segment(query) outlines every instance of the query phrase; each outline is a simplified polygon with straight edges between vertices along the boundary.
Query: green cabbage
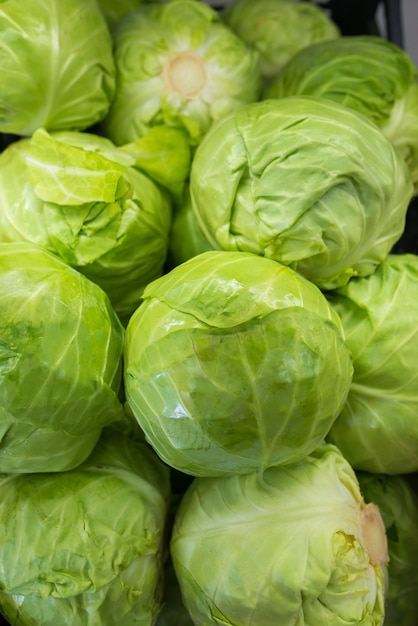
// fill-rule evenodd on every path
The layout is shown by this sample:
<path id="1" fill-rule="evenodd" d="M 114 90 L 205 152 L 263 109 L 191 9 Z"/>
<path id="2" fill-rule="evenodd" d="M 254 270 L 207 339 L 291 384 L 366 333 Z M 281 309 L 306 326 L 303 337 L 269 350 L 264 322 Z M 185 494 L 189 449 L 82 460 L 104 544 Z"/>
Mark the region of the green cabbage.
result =
<path id="1" fill-rule="evenodd" d="M 50 130 L 82 130 L 102 120 L 107 113 L 115 92 L 116 71 L 111 38 L 106 22 L 95 0 L 9 0 L 0 2 L 0 30 L 1 34 L 0 57 L 0 132 L 22 135 L 31 135 L 39 126 Z"/>
<path id="2" fill-rule="evenodd" d="M 281 71 L 286 62 L 290 59 L 301 49 L 317 41 L 332 40 L 338 37 L 340 33 L 337 26 L 322 8 L 310 2 L 282 0 L 234 0 L 225 7 L 221 14 L 222 20 L 248 45 L 255 49 L 260 55 L 262 76 L 269 82 Z"/>
<path id="3" fill-rule="evenodd" d="M 389 556 L 388 572 L 389 578 L 388 587 L 386 595 L 385 626 L 416 626 L 418 622 L 418 605 L 417 601 L 418 583 L 418 537 L 417 533 L 418 523 L 418 498 L 408 480 L 405 476 L 393 476 L 372 474 L 358 471 L 357 476 L 363 496 L 366 502 L 371 502 L 379 507 L 386 528 Z"/>
<path id="4" fill-rule="evenodd" d="M 12 626 L 67 624 L 73 626 L 130 626 L 134 624 L 145 626 L 153 624 L 161 604 L 163 581 L 162 565 L 166 516 L 170 490 L 167 469 L 147 445 L 125 437 L 116 431 L 105 429 L 92 455 L 78 468 L 65 472 L 5 476 L 0 477 L 0 610 Z"/>
<path id="5" fill-rule="evenodd" d="M 383 625 L 387 555 L 387 541 L 381 516 L 377 507 L 372 504 L 366 505 L 361 495 L 356 477 L 350 465 L 334 446 L 324 445 L 299 462 L 285 467 L 271 467 L 263 472 L 219 478 L 195 478 L 182 500 L 175 518 L 170 546 L 172 559 L 185 604 L 195 625 L 206 626 L 217 624 L 225 626 L 303 626 L 379 626 Z"/>
<path id="6" fill-rule="evenodd" d="M 1 243 L 0 248 L 0 462 L 0 472 L 48 472 L 65 470 L 79 465 L 90 454 L 104 426 L 123 418 L 123 408 L 119 399 L 122 376 L 122 356 L 124 340 L 124 331 L 104 292 L 95 284 L 50 253 L 32 244 L 24 243 Z"/>
<path id="7" fill-rule="evenodd" d="M 417 367 L 418 339 L 418 256 L 413 254 L 392 255 L 369 277 L 354 279 L 345 286 L 328 296 L 330 304 L 342 321 L 347 344 L 353 356 L 354 374 L 346 404 L 331 430 L 329 437 L 342 451 L 355 469 L 388 474 L 399 474 L 418 471 L 418 371 Z"/>
<path id="8" fill-rule="evenodd" d="M 41 128 L 30 138 L 25 138 L 11 144 L 0 156 L 0 242 L 25 241 L 35 243 L 51 251 L 99 285 L 107 293 L 116 312 L 124 323 L 138 306 L 145 285 L 162 274 L 167 252 L 171 219 L 171 201 L 169 195 L 136 167 L 135 145 L 127 146 L 125 150 L 116 148 L 109 140 L 86 132 L 64 131 L 50 134 Z M 185 147 L 188 162 L 189 149 L 187 143 Z M 182 152 L 180 143 L 177 152 Z"/>
<path id="9" fill-rule="evenodd" d="M 228 115 L 212 127 L 196 150 L 190 174 L 190 190 L 193 209 L 204 234 L 214 248 L 245 251 L 268 257 L 292 267 L 323 289 L 331 289 L 344 284 L 352 277 L 371 274 L 385 258 L 404 231 L 406 213 L 413 194 L 413 186 L 406 164 L 399 153 L 373 122 L 341 104 L 312 96 L 292 96 L 248 104 Z"/>
<path id="10" fill-rule="evenodd" d="M 352 375 L 351 356 L 345 344 L 338 319 L 317 287 L 286 266 L 250 253 L 215 251 L 207 251 L 181 264 L 147 286 L 143 295 L 144 301 L 130 319 L 127 327 L 125 345 L 125 391 L 128 404 L 151 445 L 169 465 L 187 474 L 204 476 L 242 473 L 278 464 L 288 463 L 303 457 L 321 443 L 345 403 Z"/>
<path id="11" fill-rule="evenodd" d="M 303 49 L 290 60 L 270 86 L 266 96 L 279 98 L 294 95 L 309 95 L 323 97 L 343 104 L 361 113 L 377 124 L 388 138 L 400 151 L 407 163 L 416 188 L 418 187 L 418 69 L 407 53 L 391 41 L 372 35 L 348 36 L 311 45 Z"/>
<path id="12" fill-rule="evenodd" d="M 117 24 L 113 32 L 117 73 L 116 93 L 109 113 L 103 123 L 104 133 L 118 145 L 131 142 L 147 133 L 155 125 L 166 125 L 181 128 L 187 131 L 191 145 L 197 144 L 213 122 L 244 103 L 256 100 L 260 96 L 261 83 L 258 54 L 250 49 L 221 21 L 217 12 L 205 3 L 192 0 L 172 0 L 166 3 L 143 6 Z"/>

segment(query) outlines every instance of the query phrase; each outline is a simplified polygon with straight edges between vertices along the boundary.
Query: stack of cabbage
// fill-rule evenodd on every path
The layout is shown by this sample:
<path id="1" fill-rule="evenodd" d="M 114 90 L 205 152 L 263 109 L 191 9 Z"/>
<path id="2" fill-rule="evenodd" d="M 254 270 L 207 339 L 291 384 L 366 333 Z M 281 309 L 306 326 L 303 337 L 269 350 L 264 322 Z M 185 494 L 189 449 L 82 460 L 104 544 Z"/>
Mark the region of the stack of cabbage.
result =
<path id="1" fill-rule="evenodd" d="M 201 0 L 107 2 L 103 0 L 8 0 L 0 4 L 0 129 L 5 146 L 0 156 L 0 284 L 2 331 L 0 338 L 0 611 L 12 626 L 130 626 L 212 626 L 344 626 L 417 626 L 418 502 L 413 479 L 418 475 L 418 256 L 409 250 L 395 255 L 418 184 L 417 70 L 405 52 L 379 37 L 343 37 L 322 8 L 300 0 L 236 0 L 220 13 Z"/>

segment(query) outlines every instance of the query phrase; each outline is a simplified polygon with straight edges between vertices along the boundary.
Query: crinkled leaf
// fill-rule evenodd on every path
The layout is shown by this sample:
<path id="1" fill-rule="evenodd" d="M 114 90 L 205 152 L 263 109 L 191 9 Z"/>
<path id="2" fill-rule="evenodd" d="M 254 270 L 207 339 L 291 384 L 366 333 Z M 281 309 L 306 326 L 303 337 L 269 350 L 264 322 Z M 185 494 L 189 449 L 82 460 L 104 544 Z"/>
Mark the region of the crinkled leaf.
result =
<path id="1" fill-rule="evenodd" d="M 341 104 L 313 96 L 289 96 L 245 105 L 212 126 L 196 150 L 191 169 L 190 187 L 193 210 L 205 235 L 215 248 L 245 251 L 268 257 L 292 267 L 323 289 L 332 289 L 347 283 L 351 277 L 370 274 L 383 261 L 403 232 L 406 214 L 413 192 L 413 184 L 405 162 L 400 154 L 373 122 Z"/>
<path id="2" fill-rule="evenodd" d="M 89 150 L 83 150 L 58 140 L 42 129 L 35 132 L 30 141 L 26 161 L 29 178 L 38 197 L 46 202 L 52 202 L 59 205 L 80 205 L 90 202 L 114 202 L 117 197 L 118 185 L 125 168 L 121 165 Z"/>

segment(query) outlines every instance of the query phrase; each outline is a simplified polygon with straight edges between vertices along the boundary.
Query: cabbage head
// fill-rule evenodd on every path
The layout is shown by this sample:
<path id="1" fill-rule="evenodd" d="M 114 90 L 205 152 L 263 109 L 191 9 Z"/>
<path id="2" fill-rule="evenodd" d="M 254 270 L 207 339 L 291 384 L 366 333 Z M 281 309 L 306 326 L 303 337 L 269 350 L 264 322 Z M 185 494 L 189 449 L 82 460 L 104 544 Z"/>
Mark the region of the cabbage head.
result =
<path id="1" fill-rule="evenodd" d="M 335 446 L 323 445 L 299 462 L 283 467 L 272 467 L 264 471 L 226 477 L 196 478 L 181 501 L 175 518 L 170 547 L 172 559 L 185 604 L 195 625 L 206 626 L 217 624 L 228 626 L 303 626 L 379 626 L 383 625 L 386 577 L 387 541 L 381 515 L 376 505 L 364 503 L 353 469 Z"/>
<path id="2" fill-rule="evenodd" d="M 385 524 L 388 546 L 389 558 L 388 571 L 389 581 L 386 595 L 385 626 L 415 626 L 418 622 L 418 605 L 417 601 L 418 585 L 418 574 L 417 570 L 418 554 L 418 498 L 406 476 L 392 476 L 362 472 L 358 472 L 357 476 L 363 496 L 366 502 L 371 502 L 378 506 Z"/>
<path id="3" fill-rule="evenodd" d="M 358 36 L 346 36 L 313 44 L 299 51 L 286 65 L 268 88 L 267 96 L 280 98 L 295 95 L 309 95 L 323 97 L 343 104 L 361 113 L 378 125 L 386 136 L 400 151 L 408 165 L 416 190 L 418 189 L 418 69 L 408 54 L 391 41 L 373 35 L 360 35 Z"/>
<path id="4" fill-rule="evenodd" d="M 0 476 L 0 610 L 12 626 L 32 625 L 53 626 L 64 624 L 75 626 L 152 626 L 160 607 L 163 583 L 162 568 L 164 533 L 169 495 L 168 471 L 148 446 L 128 438 L 115 431 L 105 429 L 92 455 L 79 467 L 68 471 L 47 474 L 5 475 Z"/>
<path id="5" fill-rule="evenodd" d="M 418 255 L 407 254 L 392 255 L 369 277 L 354 279 L 344 287 L 329 295 L 329 302 L 342 321 L 347 344 L 353 356 L 354 373 L 347 401 L 341 413 L 329 433 L 329 439 L 339 447 L 355 469 L 376 473 L 395 474 L 414 472 L 418 471 L 418 372 L 417 365 L 418 343 Z"/>
<path id="6" fill-rule="evenodd" d="M 268 257 L 292 267 L 323 289 L 332 289 L 347 283 L 351 277 L 369 275 L 382 262 L 403 233 L 408 206 L 413 195 L 413 185 L 406 164 L 396 149 L 373 122 L 342 104 L 313 96 L 291 96 L 283 99 L 271 99 L 249 104 L 226 116 L 211 128 L 197 149 L 191 166 L 190 187 L 192 206 L 202 230 L 214 248 L 245 251 Z"/>
<path id="7" fill-rule="evenodd" d="M 77 466 L 87 458 L 97 441 L 104 426 L 123 418 L 123 409 L 119 399 L 121 386 L 124 330 L 105 293 L 96 285 L 43 248 L 27 243 L 1 243 L 0 248 L 0 318 L 1 322 L 0 343 L 0 473 L 61 471 Z"/>
<path id="8" fill-rule="evenodd" d="M 162 274 L 167 252 L 171 215 L 171 200 L 169 194 L 136 166 L 133 146 L 127 146 L 126 152 L 118 149 L 107 139 L 86 132 L 68 131 L 51 133 L 39 128 L 31 138 L 23 138 L 9 145 L 0 156 L 0 242 L 27 241 L 44 247 L 102 287 L 109 297 L 113 307 L 124 324 L 138 305 L 145 285 Z"/>
<path id="9" fill-rule="evenodd" d="M 258 53 L 250 48 L 221 21 L 217 12 L 204 2 L 192 0 L 172 0 L 166 3 L 143 6 L 119 22 L 113 30 L 115 64 L 117 69 L 116 92 L 108 115 L 103 123 L 104 133 L 118 145 L 131 142 L 147 133 L 149 129 L 157 125 L 166 125 L 186 130 L 191 145 L 197 145 L 213 122 L 245 103 L 256 100 L 260 97 L 261 83 Z"/>
<path id="10" fill-rule="evenodd" d="M 320 444 L 345 403 L 352 375 L 351 356 L 345 344 L 338 317 L 330 308 L 325 297 L 317 287 L 286 266 L 251 253 L 206 251 L 181 264 L 147 286 L 143 295 L 143 302 L 130 319 L 126 330 L 124 379 L 127 402 L 149 442 L 167 464 L 189 475 L 210 476 L 243 473 L 275 465 L 289 463 L 303 457 Z"/>
<path id="11" fill-rule="evenodd" d="M 0 2 L 0 75 L 0 132 L 22 136 L 31 135 L 37 128 L 42 127 L 52 130 L 83 130 L 103 119 L 107 113 L 115 91 L 116 71 L 111 38 L 106 21 L 95 0 L 9 0 Z"/>
<path id="12" fill-rule="evenodd" d="M 339 28 L 322 8 L 311 2 L 282 0 L 234 0 L 227 4 L 221 14 L 222 20 L 249 46 L 256 50 L 260 56 L 262 76 L 267 83 L 280 73 L 283 67 L 298 51 L 315 42 L 327 40 L 333 40 L 340 35 Z"/>

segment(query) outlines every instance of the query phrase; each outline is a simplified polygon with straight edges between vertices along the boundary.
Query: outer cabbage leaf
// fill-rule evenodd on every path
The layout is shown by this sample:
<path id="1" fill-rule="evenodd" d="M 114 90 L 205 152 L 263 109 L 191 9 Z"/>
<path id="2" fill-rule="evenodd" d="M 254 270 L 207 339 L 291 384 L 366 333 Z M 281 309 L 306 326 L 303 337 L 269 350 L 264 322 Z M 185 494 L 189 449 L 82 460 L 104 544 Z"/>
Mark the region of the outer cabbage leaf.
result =
<path id="1" fill-rule="evenodd" d="M 23 145 L 28 145 L 28 152 L 24 155 L 29 179 L 32 184 L 35 194 L 43 201 L 63 205 L 75 206 L 91 202 L 97 202 L 110 203 L 115 202 L 120 194 L 118 188 L 125 166 L 91 150 L 81 150 L 77 147 L 59 140 L 60 134 L 55 138 L 43 130 L 37 130 L 31 138 L 25 141 Z M 95 138 L 89 138 L 93 145 Z"/>
<path id="2" fill-rule="evenodd" d="M 298 51 L 315 42 L 326 40 L 332 40 L 338 37 L 340 33 L 337 26 L 322 8 L 310 2 L 275 0 L 235 0 L 226 6 L 221 15 L 224 22 L 248 45 L 259 52 L 261 63 L 261 73 L 267 83 L 280 73 L 283 67 Z"/>
<path id="3" fill-rule="evenodd" d="M 387 551 L 387 543 L 384 526 L 378 509 L 374 505 L 365 506 L 353 469 L 334 446 L 322 446 L 303 460 L 285 467 L 272 467 L 263 472 L 219 478 L 195 478 L 181 502 L 175 519 L 170 546 L 174 566 L 185 603 L 195 624 L 209 626 L 215 623 L 225 626 L 303 626 L 379 626 L 383 625 Z"/>
<path id="4" fill-rule="evenodd" d="M 13 626 L 36 624 L 51 626 L 64 623 L 76 626 L 152 625 L 159 610 L 162 592 L 162 565 L 164 532 L 169 494 L 168 471 L 147 445 L 127 438 L 115 431 L 105 429 L 92 455 L 78 468 L 65 472 L 2 477 L 0 481 L 1 557 L 0 576 L 1 582 L 0 603 L 1 611 Z"/>
<path id="5" fill-rule="evenodd" d="M 65 470 L 79 465 L 91 452 L 99 437 L 103 427 L 123 418 L 123 408 L 119 400 L 121 384 L 124 331 L 104 292 L 95 284 L 50 253 L 34 245 L 25 243 L 2 243 L 0 247 L 0 296 L 1 306 L 0 363 L 0 472 L 45 472 Z"/>
<path id="6" fill-rule="evenodd" d="M 186 130 L 191 145 L 197 145 L 212 123 L 243 104 L 259 99 L 261 86 L 258 53 L 251 49 L 222 22 L 217 12 L 205 3 L 192 0 L 173 0 L 159 5 L 143 6 L 117 24 L 113 31 L 115 60 L 117 71 L 116 93 L 109 112 L 103 124 L 105 134 L 118 145 L 125 144 L 145 135 L 153 126 L 166 125 Z"/>
<path id="7" fill-rule="evenodd" d="M 405 159 L 416 187 L 418 183 L 418 71 L 413 61 L 405 51 L 392 42 L 382 38 L 370 35 L 346 36 L 308 46 L 291 58 L 269 87 L 266 96 L 279 98 L 295 95 L 306 95 L 317 96 L 339 102 L 361 113 L 378 125 L 382 131 L 401 153 Z"/>
<path id="8" fill-rule="evenodd" d="M 115 91 L 115 66 L 111 37 L 105 20 L 95 0 L 9 0 L 0 4 L 0 70 L 2 77 L 0 89 L 0 132 L 22 135 L 30 135 L 39 127 L 55 130 L 69 129 L 83 130 L 105 118 Z"/>
<path id="9" fill-rule="evenodd" d="M 330 304 L 340 317 L 344 328 L 347 343 L 353 356 L 354 374 L 346 404 L 331 430 L 329 437 L 341 450 L 356 469 L 379 473 L 396 474 L 418 471 L 418 371 L 416 365 L 418 346 L 418 257 L 412 254 L 391 255 L 370 277 L 354 279 L 344 287 L 329 295 Z"/>
<path id="10" fill-rule="evenodd" d="M 246 472 L 299 459 L 319 445 L 344 405 L 352 376 L 351 356 L 345 344 L 338 319 L 317 287 L 289 268 L 270 260 L 249 253 L 209 251 L 197 255 L 148 285 L 143 294 L 144 301 L 130 319 L 127 329 L 125 345 L 125 389 L 127 401 L 151 445 L 169 465 L 187 474 L 205 476 Z"/>
<path id="11" fill-rule="evenodd" d="M 271 258 L 292 267 L 323 289 L 332 289 L 347 283 L 350 277 L 368 275 L 382 262 L 403 233 L 408 206 L 413 195 L 413 185 L 406 165 L 400 154 L 374 123 L 344 105 L 314 96 L 291 96 L 248 104 L 228 115 L 212 127 L 196 150 L 191 169 L 190 188 L 193 209 L 204 234 L 215 248 L 246 251 Z"/>
<path id="12" fill-rule="evenodd" d="M 394 104 L 389 118 L 381 128 L 386 137 L 393 143 L 403 156 L 410 172 L 414 185 L 415 197 L 418 193 L 418 77 L 416 77 L 402 98 L 399 98 Z"/>
<path id="13" fill-rule="evenodd" d="M 418 606 L 417 602 L 418 584 L 418 573 L 417 569 L 418 555 L 418 539 L 416 530 L 418 526 L 418 497 L 405 476 L 393 476 L 372 474 L 358 471 L 357 475 L 361 490 L 366 502 L 372 502 L 379 507 L 386 529 L 389 554 L 388 572 L 389 576 L 388 590 L 386 595 L 385 626 L 416 626 L 418 619 Z"/>
<path id="14" fill-rule="evenodd" d="M 117 149 L 109 140 L 92 134 L 69 131 L 50 134 L 40 128 L 31 138 L 25 138 L 11 144 L 0 156 L 0 241 L 7 242 L 25 241 L 35 243 L 51 251 L 99 285 L 107 293 L 116 312 L 124 323 L 139 304 L 144 286 L 162 274 L 167 252 L 171 215 L 171 200 L 169 194 L 136 167 L 136 154 L 133 145 L 126 151 Z"/>
<path id="15" fill-rule="evenodd" d="M 150 129 L 145 136 L 138 138 L 133 142 L 125 145 L 120 149 L 134 157 L 134 165 L 171 193 L 174 198 L 179 198 L 184 191 L 189 177 L 191 162 L 191 152 L 186 132 L 181 129 L 167 126 L 157 126 Z"/>

